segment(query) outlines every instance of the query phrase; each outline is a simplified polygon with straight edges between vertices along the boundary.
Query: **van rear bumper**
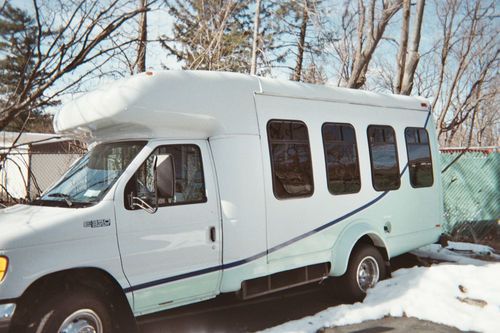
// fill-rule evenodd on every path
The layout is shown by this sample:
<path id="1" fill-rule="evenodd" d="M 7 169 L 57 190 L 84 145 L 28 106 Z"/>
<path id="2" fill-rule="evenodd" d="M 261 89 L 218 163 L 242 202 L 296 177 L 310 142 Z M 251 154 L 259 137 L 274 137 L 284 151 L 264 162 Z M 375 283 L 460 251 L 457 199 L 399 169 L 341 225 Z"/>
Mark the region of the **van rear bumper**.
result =
<path id="1" fill-rule="evenodd" d="M 2 305 L 0 301 L 0 333 L 8 333 L 11 323 L 16 308 L 16 304 L 14 303 L 3 303 Z"/>

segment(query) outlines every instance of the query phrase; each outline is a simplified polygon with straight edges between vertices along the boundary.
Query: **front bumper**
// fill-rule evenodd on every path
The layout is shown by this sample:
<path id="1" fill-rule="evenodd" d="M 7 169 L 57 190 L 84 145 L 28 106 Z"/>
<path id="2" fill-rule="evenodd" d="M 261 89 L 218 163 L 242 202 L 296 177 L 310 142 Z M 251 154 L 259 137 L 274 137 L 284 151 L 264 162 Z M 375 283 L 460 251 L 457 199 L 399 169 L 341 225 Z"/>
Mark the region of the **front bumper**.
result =
<path id="1" fill-rule="evenodd" d="M 16 308 L 16 304 L 14 303 L 3 303 L 5 304 L 0 304 L 0 333 L 5 333 L 9 332 L 9 329 L 11 322 L 13 316 Z"/>

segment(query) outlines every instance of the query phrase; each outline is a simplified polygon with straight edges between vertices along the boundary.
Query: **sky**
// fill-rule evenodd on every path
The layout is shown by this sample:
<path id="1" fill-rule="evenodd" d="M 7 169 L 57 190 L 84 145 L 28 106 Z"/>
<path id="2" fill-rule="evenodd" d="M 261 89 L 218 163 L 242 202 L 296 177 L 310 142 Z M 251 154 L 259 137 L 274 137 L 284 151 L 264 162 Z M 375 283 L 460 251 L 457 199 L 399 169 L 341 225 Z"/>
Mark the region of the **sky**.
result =
<path id="1" fill-rule="evenodd" d="M 156 41 L 161 34 L 169 35 L 172 31 L 173 20 L 168 12 L 168 8 L 164 7 L 148 13 L 148 39 Z M 183 66 L 173 56 L 167 57 L 167 52 L 161 48 L 158 42 L 153 41 L 148 44 L 147 55 L 147 65 L 148 69 L 157 70 L 161 70 L 163 64 L 169 68 L 174 69 L 179 69 Z M 432 45 L 435 29 L 431 19 L 433 10 L 432 1 L 427 1 L 424 16 L 426 19 L 423 31 L 421 44 L 424 52 Z M 392 20 L 387 30 L 388 34 L 399 37 L 399 31 L 401 23 L 400 15 L 396 15 Z M 29 12 L 33 12 L 33 5 L 32 0 L 11 0 L 13 5 L 23 8 Z M 340 0 L 334 0 L 325 2 L 332 15 L 336 15 L 339 11 L 335 8 L 342 6 L 344 1 Z M 397 51 L 397 47 L 395 43 L 386 42 L 381 45 L 378 51 L 393 54 Z M 288 70 L 283 74 L 284 69 L 273 69 L 273 76 L 288 78 L 290 74 Z M 333 73 L 329 73 L 329 76 L 333 76 Z"/>
<path id="2" fill-rule="evenodd" d="M 168 8 L 165 7 L 157 9 L 148 13 L 148 39 L 157 39 L 162 34 L 170 34 L 173 21 L 168 12 Z M 181 69 L 181 65 L 172 57 L 166 57 L 165 55 L 166 51 L 162 50 L 158 42 L 150 42 L 147 51 L 148 68 L 156 70 L 160 70 L 163 64 L 171 68 Z M 14 6 L 19 7 L 33 14 L 33 0 L 11 0 L 11 2 Z"/>
<path id="3" fill-rule="evenodd" d="M 161 34 L 170 34 L 173 21 L 168 12 L 168 8 L 163 8 L 157 9 L 148 13 L 148 39 L 157 40 Z M 147 70 L 162 70 L 163 66 L 166 66 L 171 69 L 181 69 L 182 64 L 176 61 L 175 57 L 167 57 L 165 50 L 162 49 L 159 42 L 152 42 L 148 43 L 147 50 Z M 23 9 L 30 13 L 34 13 L 33 0 L 11 0 L 12 5 Z M 60 97 L 62 104 L 75 98 L 80 94 L 74 95 L 64 95 Z M 62 105 L 48 108 L 48 113 L 53 113 L 60 109 Z M 97 84 L 105 84 L 109 81 L 114 80 L 111 78 L 104 78 Z"/>
<path id="4" fill-rule="evenodd" d="M 179 69 L 183 66 L 172 56 L 167 56 L 166 50 L 162 49 L 159 43 L 155 41 L 161 35 L 171 35 L 172 31 L 173 19 L 168 12 L 168 8 L 162 6 L 163 8 L 154 10 L 148 14 L 148 40 L 154 40 L 148 43 L 147 52 L 147 69 L 154 70 L 160 70 L 165 66 L 171 69 Z M 386 30 L 386 35 L 391 36 L 392 40 L 383 40 L 379 45 L 376 51 L 375 57 L 381 58 L 390 65 L 395 64 L 401 25 L 401 10 L 391 21 Z M 436 28 L 437 19 L 433 1 L 427 1 L 424 16 L 424 22 L 420 50 L 421 55 L 427 52 L 431 49 L 438 32 Z M 337 70 L 334 59 L 330 60 L 330 55 L 318 63 L 323 66 L 331 84 L 337 84 Z M 329 8 L 329 15 L 338 15 L 339 11 L 338 8 L 342 8 L 345 0 L 335 0 L 331 1 L 325 0 L 324 3 Z M 271 72 L 272 77 L 284 79 L 288 79 L 291 73 L 289 69 L 279 68 L 274 68 Z M 33 13 L 33 8 L 32 0 L 11 0 L 12 4 Z M 370 71 L 377 71 L 377 61 L 372 61 L 370 65 Z M 291 67 L 294 67 L 294 59 L 292 58 L 285 63 Z M 62 96 L 62 102 L 72 98 L 71 96 Z M 412 36 L 412 28 L 413 22 L 410 22 L 410 40 Z M 103 84 L 110 79 L 104 78 L 98 84 Z"/>

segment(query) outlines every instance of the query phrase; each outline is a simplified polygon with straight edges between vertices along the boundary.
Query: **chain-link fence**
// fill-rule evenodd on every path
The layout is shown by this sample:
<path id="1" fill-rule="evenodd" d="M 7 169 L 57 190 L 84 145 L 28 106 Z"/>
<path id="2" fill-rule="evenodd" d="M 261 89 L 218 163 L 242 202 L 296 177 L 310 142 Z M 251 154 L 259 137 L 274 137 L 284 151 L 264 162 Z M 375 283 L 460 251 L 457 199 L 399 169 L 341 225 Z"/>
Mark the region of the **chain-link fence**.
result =
<path id="1" fill-rule="evenodd" d="M 20 203 L 34 199 L 61 177 L 75 160 L 84 154 L 86 150 L 86 145 L 71 138 L 66 138 L 48 133 L 38 133 L 0 132 L 0 207 Z"/>
<path id="2" fill-rule="evenodd" d="M 68 153 L 63 154 L 59 153 L 49 154 L 51 153 L 35 153 L 30 156 L 30 174 L 28 186 L 28 195 L 30 199 L 34 199 L 58 180 L 68 170 L 72 163 L 82 156 L 82 154 Z"/>
<path id="3" fill-rule="evenodd" d="M 35 153 L 17 150 L 19 151 L 9 153 L 0 164 L 0 204 L 5 205 L 9 205 L 23 202 L 34 199 L 58 180 L 69 168 L 74 161 L 81 157 L 82 153 Z"/>
<path id="4" fill-rule="evenodd" d="M 489 148 L 485 149 L 472 149 L 460 151 L 456 149 L 444 150 L 441 155 L 442 166 L 444 171 L 442 175 L 446 223 L 445 230 L 455 240 L 488 244 L 500 250 L 500 154 L 496 148 Z"/>

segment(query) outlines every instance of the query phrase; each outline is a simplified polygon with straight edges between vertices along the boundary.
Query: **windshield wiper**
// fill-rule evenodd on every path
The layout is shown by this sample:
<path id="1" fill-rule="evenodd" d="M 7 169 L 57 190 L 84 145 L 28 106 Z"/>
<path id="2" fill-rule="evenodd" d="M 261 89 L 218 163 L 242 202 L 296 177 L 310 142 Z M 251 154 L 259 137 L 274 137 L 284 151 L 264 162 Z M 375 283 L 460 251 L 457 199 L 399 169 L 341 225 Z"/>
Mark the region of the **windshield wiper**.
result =
<path id="1" fill-rule="evenodd" d="M 68 195 L 63 193 L 55 193 L 47 195 L 50 197 L 56 197 L 63 198 L 69 207 L 72 207 L 73 204 L 71 200 L 69 199 L 72 198 Z"/>

